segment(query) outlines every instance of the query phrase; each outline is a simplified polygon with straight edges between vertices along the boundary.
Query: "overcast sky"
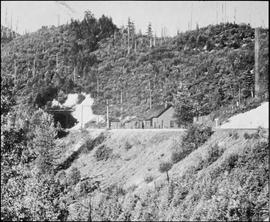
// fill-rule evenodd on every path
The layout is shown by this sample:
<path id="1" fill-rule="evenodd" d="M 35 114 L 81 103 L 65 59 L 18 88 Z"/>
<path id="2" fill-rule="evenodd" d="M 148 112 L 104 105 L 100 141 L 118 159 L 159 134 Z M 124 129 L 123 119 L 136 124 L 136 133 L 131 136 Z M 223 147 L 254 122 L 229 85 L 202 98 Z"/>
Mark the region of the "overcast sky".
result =
<path id="1" fill-rule="evenodd" d="M 26 29 L 31 32 L 35 31 L 43 26 L 57 25 L 60 17 L 60 24 L 66 23 L 71 17 L 81 19 L 83 18 L 84 11 L 91 10 L 98 19 L 103 14 L 112 17 L 114 23 L 119 27 L 127 24 L 128 16 L 135 22 L 136 30 L 141 29 L 142 33 L 146 32 L 148 23 L 151 22 L 154 31 L 160 36 L 162 27 L 166 27 L 168 35 L 172 36 L 176 34 L 177 30 L 184 31 L 188 30 L 188 23 L 192 23 L 192 29 L 196 28 L 196 22 L 201 27 L 220 22 L 226 17 L 227 21 L 233 22 L 235 17 L 237 23 L 245 22 L 250 23 L 253 27 L 262 26 L 268 28 L 268 20 L 269 15 L 268 11 L 269 5 L 268 1 L 219 1 L 215 2 L 199 1 L 130 1 L 60 1 L 54 1 L 1 1 L 1 24 L 6 25 L 6 22 L 11 25 L 11 14 L 13 27 L 15 29 L 18 23 L 18 32 L 22 34 Z"/>

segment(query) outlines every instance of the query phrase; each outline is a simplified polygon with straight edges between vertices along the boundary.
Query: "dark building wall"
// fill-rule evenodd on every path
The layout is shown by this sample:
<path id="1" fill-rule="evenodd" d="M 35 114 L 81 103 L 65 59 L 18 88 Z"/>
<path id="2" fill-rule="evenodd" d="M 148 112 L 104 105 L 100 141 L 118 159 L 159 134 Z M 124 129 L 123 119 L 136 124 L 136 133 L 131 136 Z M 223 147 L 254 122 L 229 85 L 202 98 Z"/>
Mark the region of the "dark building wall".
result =
<path id="1" fill-rule="evenodd" d="M 174 109 L 175 108 L 171 107 L 168 109 L 158 117 L 157 118 L 153 118 L 152 123 L 153 124 L 152 127 L 155 128 L 178 128 L 178 126 L 176 122 L 176 118 L 174 116 Z"/>

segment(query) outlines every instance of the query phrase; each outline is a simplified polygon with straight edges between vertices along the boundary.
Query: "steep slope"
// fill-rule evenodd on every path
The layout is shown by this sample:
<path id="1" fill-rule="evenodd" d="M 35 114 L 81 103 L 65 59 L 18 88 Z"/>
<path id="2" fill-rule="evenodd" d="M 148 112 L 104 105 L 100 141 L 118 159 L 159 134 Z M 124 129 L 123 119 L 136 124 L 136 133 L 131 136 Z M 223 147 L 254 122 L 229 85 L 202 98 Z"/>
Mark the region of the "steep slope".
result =
<path id="1" fill-rule="evenodd" d="M 211 219 L 230 220 L 245 220 L 249 219 L 256 220 L 264 219 L 267 214 L 269 193 L 268 188 L 269 172 L 268 168 L 269 154 L 267 140 L 269 134 L 265 131 L 236 131 L 226 130 L 215 132 L 207 142 L 181 161 L 175 164 L 169 172 L 170 180 L 168 184 L 165 174 L 161 174 L 158 169 L 161 162 L 170 160 L 171 154 L 175 147 L 179 145 L 184 132 L 142 131 L 131 132 L 120 130 L 104 132 L 102 139 L 88 150 L 84 149 L 65 171 L 67 175 L 71 174 L 73 168 L 77 168 L 81 178 L 85 178 L 75 186 L 75 190 L 65 199 L 69 203 L 72 195 L 76 201 L 69 205 L 70 219 L 76 219 L 85 220 L 89 215 L 89 208 L 79 207 L 83 204 L 87 206 L 89 202 L 89 195 L 91 195 L 92 219 L 97 220 L 128 220 L 176 220 L 207 220 Z M 100 188 L 87 194 L 87 190 L 99 180 Z M 92 136 L 93 131 L 83 134 L 87 137 L 97 138 L 97 132 Z"/>

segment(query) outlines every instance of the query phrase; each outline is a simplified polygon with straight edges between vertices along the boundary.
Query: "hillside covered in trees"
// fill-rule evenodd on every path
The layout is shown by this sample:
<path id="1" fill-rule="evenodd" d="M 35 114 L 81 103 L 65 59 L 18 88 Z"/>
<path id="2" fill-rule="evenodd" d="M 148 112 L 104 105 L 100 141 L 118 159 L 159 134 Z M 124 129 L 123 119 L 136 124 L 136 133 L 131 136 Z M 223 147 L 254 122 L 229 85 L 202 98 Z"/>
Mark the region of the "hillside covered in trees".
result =
<path id="1" fill-rule="evenodd" d="M 63 103 L 69 93 L 80 92 L 91 93 L 95 100 L 94 109 L 95 114 L 105 114 L 106 99 L 110 101 L 110 113 L 115 117 L 121 116 L 121 94 L 123 99 L 123 116 L 142 115 L 150 108 L 150 93 L 152 106 L 162 105 L 166 102 L 175 105 L 179 120 L 190 121 L 194 115 L 202 115 L 221 110 L 226 106 L 238 102 L 244 104 L 254 97 L 254 29 L 247 25 L 227 24 L 212 25 L 183 33 L 171 38 L 167 37 L 156 38 L 149 24 L 146 35 L 136 32 L 134 23 L 128 21 L 128 27 L 117 28 L 107 16 L 96 19 L 91 12 L 86 12 L 85 17 L 82 21 L 75 21 L 59 27 L 43 27 L 36 32 L 20 36 L 2 45 L 1 52 L 1 221 L 44 221 L 139 220 L 265 220 L 269 212 L 269 168 L 268 132 L 260 128 L 254 132 L 234 131 L 215 133 L 208 127 L 199 128 L 192 126 L 187 132 L 178 129 L 174 132 L 140 132 L 96 130 L 87 129 L 70 132 L 65 138 L 62 129 L 44 109 L 50 107 L 54 98 Z M 268 30 L 261 30 L 260 73 L 268 75 Z M 268 83 L 267 75 L 264 84 Z"/>
<path id="2" fill-rule="evenodd" d="M 64 103 L 67 93 L 82 92 L 90 93 L 96 99 L 93 109 L 96 114 L 105 114 L 106 98 L 111 105 L 111 115 L 118 118 L 121 114 L 121 94 L 123 99 L 123 116 L 142 115 L 149 109 L 150 105 L 162 105 L 166 102 L 175 106 L 178 110 L 187 111 L 190 115 L 189 119 L 196 115 L 206 115 L 227 105 L 234 104 L 238 101 L 244 104 L 245 100 L 254 96 L 254 29 L 244 24 L 239 25 L 229 23 L 209 26 L 181 33 L 174 37 L 158 38 L 154 36 L 150 24 L 145 35 L 136 32 L 134 23 L 129 20 L 127 27 L 117 28 L 111 19 L 103 16 L 97 20 L 89 10 L 82 21 L 73 21 L 69 24 L 58 27 L 43 27 L 37 32 L 21 36 L 3 46 L 1 59 L 2 87 L 7 85 L 18 105 L 33 107 L 49 107 L 51 101 L 55 98 Z M 268 52 L 268 30 L 261 30 L 260 72 L 266 76 L 266 86 L 268 81 Z"/>

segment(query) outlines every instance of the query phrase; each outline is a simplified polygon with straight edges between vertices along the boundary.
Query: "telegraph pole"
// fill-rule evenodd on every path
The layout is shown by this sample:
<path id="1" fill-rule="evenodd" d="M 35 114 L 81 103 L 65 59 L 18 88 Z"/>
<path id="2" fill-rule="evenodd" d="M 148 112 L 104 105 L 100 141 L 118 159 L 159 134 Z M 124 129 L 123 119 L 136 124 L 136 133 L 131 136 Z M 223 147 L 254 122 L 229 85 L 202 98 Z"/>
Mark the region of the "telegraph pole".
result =
<path id="1" fill-rule="evenodd" d="M 150 104 L 150 110 L 152 107 L 151 102 L 152 104 L 151 93 L 151 83 L 149 79 L 149 84 L 150 98 L 149 102 Z"/>
<path id="2" fill-rule="evenodd" d="M 218 3 L 216 3 L 216 24 L 218 24 Z"/>
<path id="3" fill-rule="evenodd" d="M 123 101 L 122 92 L 122 88 L 121 91 L 121 118 L 122 120 L 123 112 Z"/>
<path id="4" fill-rule="evenodd" d="M 130 45 L 129 41 L 130 35 L 130 19 L 128 19 L 128 40 L 127 38 L 128 46 L 128 55 L 130 53 L 130 49 L 129 45 Z"/>
<path id="5" fill-rule="evenodd" d="M 107 106 L 107 129 L 109 129 L 109 104 L 108 99 L 106 100 Z"/>
<path id="6" fill-rule="evenodd" d="M 16 87 L 17 85 L 17 69 L 16 58 L 14 61 L 14 81 Z"/>
<path id="7" fill-rule="evenodd" d="M 74 80 L 74 84 L 76 80 L 76 67 L 74 67 L 73 76 Z"/>
<path id="8" fill-rule="evenodd" d="M 260 88 L 259 67 L 259 52 L 260 48 L 259 39 L 260 32 L 259 28 L 255 28 L 255 48 L 254 46 L 255 52 L 255 97 L 258 97 L 259 94 L 261 89 Z"/>
<path id="9" fill-rule="evenodd" d="M 58 52 L 56 55 L 56 69 L 58 72 Z"/>
<path id="10" fill-rule="evenodd" d="M 234 25 L 236 22 L 236 8 L 234 8 Z"/>

